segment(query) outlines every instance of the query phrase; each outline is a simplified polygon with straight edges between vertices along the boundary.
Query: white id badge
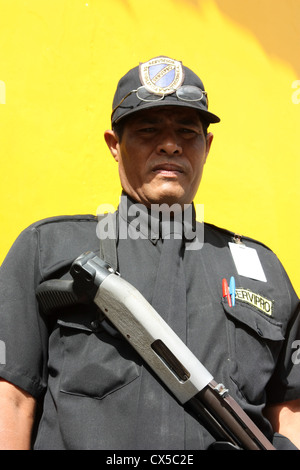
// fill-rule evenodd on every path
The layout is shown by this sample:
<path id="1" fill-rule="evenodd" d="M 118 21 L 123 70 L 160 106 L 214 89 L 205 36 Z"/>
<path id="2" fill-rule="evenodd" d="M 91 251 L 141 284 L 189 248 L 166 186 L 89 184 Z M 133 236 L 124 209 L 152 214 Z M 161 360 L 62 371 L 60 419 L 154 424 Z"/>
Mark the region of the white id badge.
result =
<path id="1" fill-rule="evenodd" d="M 235 263 L 238 273 L 242 276 L 250 278 L 264 282 L 267 282 L 267 280 L 264 272 L 259 258 L 256 249 L 247 247 L 243 244 L 231 243 L 229 241 L 229 247 Z"/>

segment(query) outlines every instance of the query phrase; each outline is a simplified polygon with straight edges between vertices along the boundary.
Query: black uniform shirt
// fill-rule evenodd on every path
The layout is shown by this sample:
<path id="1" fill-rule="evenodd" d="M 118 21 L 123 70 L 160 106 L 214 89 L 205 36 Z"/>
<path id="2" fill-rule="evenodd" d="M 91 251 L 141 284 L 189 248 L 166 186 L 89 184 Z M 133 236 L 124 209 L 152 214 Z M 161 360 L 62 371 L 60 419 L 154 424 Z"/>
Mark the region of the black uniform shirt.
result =
<path id="1" fill-rule="evenodd" d="M 42 281 L 53 278 L 70 279 L 69 269 L 73 260 L 82 253 L 89 250 L 99 254 L 99 240 L 96 235 L 97 219 L 93 216 L 70 216 L 47 219 L 33 224 L 19 236 L 2 265 L 0 272 L 0 340 L 4 342 L 6 350 L 6 364 L 0 364 L 0 376 L 27 391 L 44 404 L 34 445 L 35 449 L 206 449 L 214 439 L 194 418 L 187 414 L 177 402 L 154 377 L 125 340 L 105 330 L 98 320 L 99 313 L 94 306 L 78 306 L 58 312 L 55 318 L 45 319 L 39 312 L 35 295 L 36 288 Z M 183 335 L 187 345 L 218 381 L 224 383 L 233 396 L 268 437 L 272 439 L 273 431 L 261 412 L 266 403 L 276 403 L 300 398 L 300 370 L 293 358 L 300 338 L 298 313 L 299 301 L 282 266 L 274 254 L 262 244 L 249 239 L 244 240 L 247 246 L 256 249 L 266 275 L 267 283 L 238 275 L 228 245 L 234 234 L 205 223 L 204 244 L 201 250 L 184 250 L 183 259 L 185 276 L 187 309 L 179 335 Z M 161 252 L 161 241 L 152 236 L 136 239 L 126 238 L 118 240 L 118 257 L 120 274 L 135 286 L 151 303 Z M 230 308 L 222 295 L 222 278 L 228 278 L 235 276 L 238 295 L 235 307 Z M 285 439 L 277 439 L 274 444 L 282 449 L 287 443 Z M 119 223 L 124 224 L 124 217 L 119 216 Z"/>

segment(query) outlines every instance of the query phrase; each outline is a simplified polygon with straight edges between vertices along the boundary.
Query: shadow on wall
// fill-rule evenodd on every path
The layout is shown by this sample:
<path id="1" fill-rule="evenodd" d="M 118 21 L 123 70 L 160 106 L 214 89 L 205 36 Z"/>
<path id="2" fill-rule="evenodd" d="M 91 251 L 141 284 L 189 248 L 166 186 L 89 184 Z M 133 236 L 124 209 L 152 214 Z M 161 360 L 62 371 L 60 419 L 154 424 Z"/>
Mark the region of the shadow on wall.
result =
<path id="1" fill-rule="evenodd" d="M 240 25 L 252 32 L 270 57 L 273 57 L 289 63 L 296 73 L 297 77 L 300 77 L 300 63 L 299 59 L 300 41 L 300 0 L 212 0 L 221 12 Z M 184 0 L 184 3 L 188 3 L 197 9 L 201 9 L 201 2 L 198 0 Z M 183 0 L 174 0 L 178 2 L 183 2 Z"/>

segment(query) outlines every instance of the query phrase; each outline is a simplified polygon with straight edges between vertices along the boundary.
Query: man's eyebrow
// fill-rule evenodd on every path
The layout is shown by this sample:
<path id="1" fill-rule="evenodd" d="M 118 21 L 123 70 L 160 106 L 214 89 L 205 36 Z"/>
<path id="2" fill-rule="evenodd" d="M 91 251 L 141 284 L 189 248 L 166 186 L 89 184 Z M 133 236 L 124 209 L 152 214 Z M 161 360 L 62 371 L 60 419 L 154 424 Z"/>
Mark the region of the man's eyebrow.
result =
<path id="1" fill-rule="evenodd" d="M 180 118 L 176 120 L 176 123 L 182 125 L 192 126 L 196 126 L 200 127 L 201 123 L 197 119 L 189 118 Z"/>

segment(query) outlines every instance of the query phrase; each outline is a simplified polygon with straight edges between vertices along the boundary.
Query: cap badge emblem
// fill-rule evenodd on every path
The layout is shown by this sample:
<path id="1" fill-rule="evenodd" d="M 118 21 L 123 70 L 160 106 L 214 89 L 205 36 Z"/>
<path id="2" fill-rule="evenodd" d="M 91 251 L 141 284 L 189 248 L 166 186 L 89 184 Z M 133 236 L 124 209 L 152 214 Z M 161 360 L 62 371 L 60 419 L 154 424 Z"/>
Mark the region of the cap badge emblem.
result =
<path id="1" fill-rule="evenodd" d="M 142 85 L 146 87 L 148 91 L 152 92 L 152 93 L 165 95 L 173 93 L 182 85 L 184 78 L 184 71 L 181 62 L 165 57 L 157 57 L 139 65 L 139 72 Z"/>

